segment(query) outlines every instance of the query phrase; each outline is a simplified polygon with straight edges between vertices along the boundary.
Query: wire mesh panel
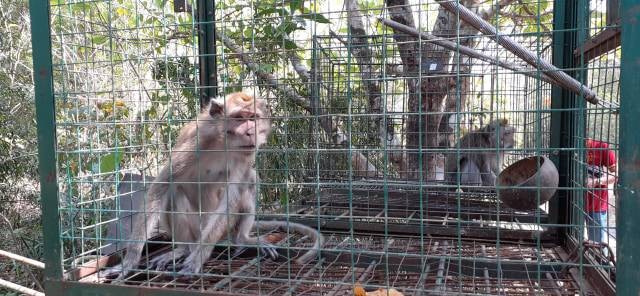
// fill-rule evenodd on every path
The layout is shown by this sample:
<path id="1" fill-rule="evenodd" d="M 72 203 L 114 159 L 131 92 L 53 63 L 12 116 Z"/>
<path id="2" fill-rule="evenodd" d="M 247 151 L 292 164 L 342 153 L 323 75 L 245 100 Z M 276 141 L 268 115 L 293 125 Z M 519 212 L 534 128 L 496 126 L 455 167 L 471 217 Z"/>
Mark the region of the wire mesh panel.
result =
<path id="1" fill-rule="evenodd" d="M 620 32 L 616 1 L 482 1 L 328 0 L 302 1 L 240 0 L 198 1 L 59 1 L 49 3 L 54 106 L 39 106 L 55 115 L 50 131 L 55 140 L 55 192 L 49 214 L 56 227 L 46 238 L 60 244 L 60 254 L 51 254 L 46 267 L 59 271 L 57 292 L 73 293 L 90 286 L 97 294 L 118 291 L 142 291 L 150 293 L 195 292 L 262 295 L 349 295 L 362 289 L 379 295 L 466 294 L 513 295 L 615 294 L 617 168 L 620 61 Z M 251 229 L 257 243 L 239 244 L 242 221 L 285 221 L 279 227 Z M 268 119 L 270 132 L 265 144 L 259 143 L 259 128 L 242 130 L 254 143 L 232 147 L 237 126 L 259 126 Z M 261 97 L 269 108 L 232 113 L 229 101 L 243 91 L 244 103 Z M 309 233 L 300 233 L 294 224 L 323 233 L 325 241 L 318 249 Z M 126 270 L 125 253 L 141 252 L 141 259 Z M 295 260 L 309 250 L 319 251 L 307 263 Z M 191 265 L 199 250 L 207 250 L 200 266 Z M 131 247 L 144 242 L 142 251 Z"/>

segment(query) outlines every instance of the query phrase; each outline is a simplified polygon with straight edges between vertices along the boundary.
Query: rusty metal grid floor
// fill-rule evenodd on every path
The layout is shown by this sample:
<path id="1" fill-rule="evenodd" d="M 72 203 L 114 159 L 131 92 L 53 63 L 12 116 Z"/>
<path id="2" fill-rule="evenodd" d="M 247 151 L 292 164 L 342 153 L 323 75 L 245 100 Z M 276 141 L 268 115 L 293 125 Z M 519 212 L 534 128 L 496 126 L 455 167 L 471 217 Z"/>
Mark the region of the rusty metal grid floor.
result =
<path id="1" fill-rule="evenodd" d="M 349 188 L 332 184 L 332 188 L 323 188 L 316 193 L 302 198 L 303 201 L 289 205 L 287 213 L 273 214 L 261 214 L 266 219 L 288 220 L 332 231 L 347 231 L 351 230 L 361 233 L 381 233 L 418 236 L 425 235 L 456 237 L 460 235 L 471 238 L 484 239 L 495 239 L 499 236 L 503 241 L 539 240 L 547 241 L 553 239 L 550 234 L 545 232 L 548 221 L 548 214 L 541 209 L 526 211 L 516 211 L 501 204 L 495 192 L 480 190 L 462 193 L 432 190 L 425 188 L 420 192 L 414 187 L 405 188 L 389 185 L 382 191 L 382 185 L 366 183 L 353 185 Z"/>
<path id="2" fill-rule="evenodd" d="M 561 248 L 553 246 L 539 248 L 532 244 L 499 244 L 483 240 L 465 240 L 392 236 L 360 235 L 351 236 L 347 233 L 325 233 L 326 239 L 321 259 L 302 266 L 283 258 L 279 261 L 257 260 L 253 254 L 231 259 L 225 247 L 218 248 L 206 264 L 204 270 L 205 275 L 188 279 L 174 277 L 167 273 L 144 270 L 129 277 L 127 284 L 136 286 L 173 288 L 203 291 L 220 291 L 234 294 L 257 295 L 352 295 L 354 282 L 360 283 L 368 290 L 374 290 L 380 287 L 392 287 L 407 295 L 419 295 L 424 292 L 431 292 L 437 295 L 484 294 L 499 295 L 578 295 L 580 287 L 562 267 L 566 265 L 563 261 L 566 255 Z M 296 235 L 283 236 L 281 253 L 291 252 L 289 259 L 296 256 L 296 250 L 285 248 L 290 245 L 303 249 L 311 246 Z M 79 279 L 83 282 L 105 282 L 94 274 Z M 151 258 L 168 251 L 168 246 L 164 246 L 151 253 Z"/>

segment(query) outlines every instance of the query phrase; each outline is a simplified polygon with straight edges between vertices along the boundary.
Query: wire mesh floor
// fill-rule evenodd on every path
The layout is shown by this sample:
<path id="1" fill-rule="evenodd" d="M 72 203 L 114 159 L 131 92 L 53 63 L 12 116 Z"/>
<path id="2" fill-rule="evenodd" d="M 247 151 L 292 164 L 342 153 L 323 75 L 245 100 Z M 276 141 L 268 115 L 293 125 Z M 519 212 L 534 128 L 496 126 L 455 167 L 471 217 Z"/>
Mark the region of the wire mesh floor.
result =
<path id="1" fill-rule="evenodd" d="M 539 239 L 547 241 L 552 239 L 545 226 L 548 221 L 548 214 L 541 209 L 526 211 L 517 211 L 503 205 L 498 199 L 495 191 L 477 190 L 462 193 L 424 188 L 420 191 L 411 185 L 395 183 L 383 185 L 379 183 L 352 184 L 348 189 L 343 185 L 332 184 L 319 190 L 316 194 L 302 198 L 302 202 L 290 206 L 287 214 L 264 214 L 266 218 L 285 220 L 306 224 L 313 227 L 319 226 L 323 229 L 341 231 L 348 231 L 352 229 L 357 232 L 372 233 L 388 233 L 406 235 L 463 236 L 472 238 L 495 239 L 499 236 L 500 240 L 515 241 L 526 240 L 535 241 Z"/>
<path id="2" fill-rule="evenodd" d="M 380 287 L 392 287 L 407 295 L 418 295 L 424 292 L 434 293 L 438 295 L 453 294 L 561 295 L 579 295 L 580 287 L 563 268 L 565 264 L 562 259 L 563 250 L 555 245 L 539 248 L 532 244 L 509 244 L 480 240 L 465 240 L 392 236 L 362 235 L 350 235 L 346 233 L 324 234 L 327 238 L 321 258 L 304 265 L 299 265 L 285 258 L 294 258 L 296 251 L 283 245 L 289 243 L 306 247 L 311 245 L 299 244 L 300 238 L 295 235 L 288 236 L 281 234 L 281 253 L 289 251 L 292 255 L 277 261 L 258 260 L 253 253 L 231 259 L 227 248 L 218 248 L 206 264 L 204 270 L 205 275 L 189 278 L 176 278 L 166 272 L 142 271 L 129 277 L 126 284 L 149 287 L 177 288 L 204 291 L 217 291 L 235 294 L 264 295 L 353 295 L 354 283 L 359 283 L 368 290 L 374 290 Z M 165 245 L 150 253 L 150 259 L 168 251 L 169 247 Z M 85 282 L 101 282 L 106 281 L 93 274 L 79 280 Z"/>

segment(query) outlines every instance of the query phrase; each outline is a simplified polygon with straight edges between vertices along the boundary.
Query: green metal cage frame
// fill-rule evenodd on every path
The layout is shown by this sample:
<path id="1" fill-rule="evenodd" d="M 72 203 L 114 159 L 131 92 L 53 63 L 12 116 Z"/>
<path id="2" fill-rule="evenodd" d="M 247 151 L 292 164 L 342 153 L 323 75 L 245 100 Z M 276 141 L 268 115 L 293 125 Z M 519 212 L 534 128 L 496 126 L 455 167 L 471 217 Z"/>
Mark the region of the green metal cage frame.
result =
<path id="1" fill-rule="evenodd" d="M 133 287 L 94 284 L 66 281 L 63 275 L 62 264 L 57 177 L 55 146 L 56 135 L 50 30 L 49 1 L 30 0 L 36 105 L 38 129 L 38 149 L 44 243 L 46 268 L 44 273 L 45 293 L 49 295 L 139 295 L 143 294 L 164 295 L 204 295 L 204 293 Z M 619 145 L 620 170 L 617 229 L 618 233 L 618 270 L 616 290 L 618 295 L 640 295 L 640 253 L 636 250 L 640 242 L 640 199 L 640 139 L 635 131 L 639 123 L 640 103 L 636 95 L 640 93 L 640 25 L 640 0 L 621 0 L 621 37 L 622 51 L 620 89 L 621 95 Z M 584 21 L 585 0 L 555 0 L 554 17 L 555 25 L 553 63 L 560 68 L 572 68 L 576 62 L 572 53 L 562 49 L 577 48 L 586 37 L 566 29 L 579 27 L 579 22 Z M 578 123 L 569 115 L 556 112 L 552 116 L 552 147 L 566 147 L 571 136 L 562 131 Z M 585 103 L 573 94 L 555 87 L 553 91 L 552 109 L 571 108 Z M 550 207 L 551 222 L 560 224 L 568 222 L 569 217 L 562 215 L 570 208 L 566 196 L 560 196 Z M 573 174 L 571 166 L 562 161 L 567 151 L 558 151 L 553 162 L 559 164 L 562 187 L 568 183 L 567 177 Z M 574 77 L 584 80 L 583 73 L 572 73 Z"/>

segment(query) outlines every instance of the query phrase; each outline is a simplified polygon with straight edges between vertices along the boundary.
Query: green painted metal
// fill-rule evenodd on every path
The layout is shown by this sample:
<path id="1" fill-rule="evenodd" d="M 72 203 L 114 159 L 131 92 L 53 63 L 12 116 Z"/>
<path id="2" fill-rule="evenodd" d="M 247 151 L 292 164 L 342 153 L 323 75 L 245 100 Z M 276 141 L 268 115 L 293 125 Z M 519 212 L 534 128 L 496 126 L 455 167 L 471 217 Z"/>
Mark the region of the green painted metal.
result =
<path id="1" fill-rule="evenodd" d="M 42 1 L 30 0 L 30 7 L 33 54 L 36 112 L 38 137 L 38 154 L 41 194 L 42 218 L 44 237 L 44 258 L 46 265 L 44 276 L 46 281 L 61 279 L 62 277 L 60 230 L 58 206 L 58 194 L 56 160 L 55 113 L 55 104 L 53 82 L 53 71 L 51 49 L 49 8 L 49 1 Z"/>
<path id="2" fill-rule="evenodd" d="M 562 148 L 574 147 L 574 141 L 580 131 L 576 128 L 580 117 L 584 117 L 584 113 L 576 110 L 577 105 L 584 101 L 575 94 L 559 87 L 553 85 L 551 106 L 552 110 L 551 119 L 551 148 L 555 149 L 551 158 L 557 166 L 560 178 L 559 188 L 573 188 L 572 182 L 576 174 L 573 155 L 577 152 Z M 578 68 L 578 61 L 574 58 L 573 51 L 566 48 L 576 48 L 584 37 L 580 37 L 577 28 L 585 28 L 588 20 L 581 16 L 588 7 L 587 2 L 580 0 L 555 0 L 554 8 L 553 64 L 575 78 L 579 76 L 574 69 Z M 570 225 L 573 210 L 571 203 L 572 190 L 559 190 L 556 197 L 550 201 L 549 216 L 551 224 L 564 225 Z M 568 228 L 562 227 L 556 229 L 558 238 L 566 237 Z"/>
<path id="3" fill-rule="evenodd" d="M 145 295 L 162 296 L 217 295 L 237 295 L 239 294 L 227 293 L 219 291 L 213 292 L 202 292 L 161 288 L 127 286 L 99 284 L 63 281 L 50 281 L 48 284 L 46 295 L 53 295 L 78 296 L 108 296 L 112 295 L 125 296 L 141 296 Z"/>
<path id="4" fill-rule="evenodd" d="M 215 27 L 215 0 L 198 0 L 197 12 L 198 28 L 197 26 L 198 34 L 199 68 L 200 90 L 200 100 L 201 106 L 206 105 L 211 97 L 217 96 L 217 73 L 216 50 Z"/>
<path id="5" fill-rule="evenodd" d="M 617 246 L 618 258 L 617 295 L 640 295 L 640 253 L 637 248 L 640 244 L 640 184 L 640 138 L 638 134 L 640 103 L 638 96 L 640 92 L 640 24 L 640 0 L 623 0 L 621 8 L 622 16 L 622 49 L 620 86 L 621 96 L 620 119 L 620 146 L 619 191 L 620 197 L 617 201 Z"/>
<path id="6" fill-rule="evenodd" d="M 564 47 L 571 39 L 571 31 L 566 31 L 567 27 L 571 27 L 575 25 L 575 19 L 572 20 L 571 13 L 575 7 L 575 1 L 554 0 L 554 17 L 555 31 L 553 37 L 553 64 L 560 69 L 571 68 L 573 61 L 570 52 L 565 51 Z M 571 126 L 570 116 L 562 110 L 570 108 L 575 100 L 575 96 L 571 93 L 555 85 L 552 89 L 552 96 L 551 107 L 554 110 L 551 115 L 551 147 L 555 148 L 568 147 L 568 142 L 567 127 Z M 559 190 L 556 197 L 550 201 L 549 214 L 550 222 L 556 224 L 565 224 L 568 222 L 566 213 L 569 207 L 568 198 L 568 192 L 565 190 Z M 559 187 L 568 187 L 569 181 L 569 162 L 567 161 L 567 156 L 570 152 L 558 148 L 558 152 L 551 156 L 558 169 L 560 178 Z M 565 232 L 565 228 L 560 228 L 555 230 L 558 235 Z"/>

